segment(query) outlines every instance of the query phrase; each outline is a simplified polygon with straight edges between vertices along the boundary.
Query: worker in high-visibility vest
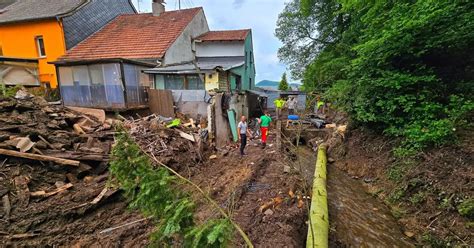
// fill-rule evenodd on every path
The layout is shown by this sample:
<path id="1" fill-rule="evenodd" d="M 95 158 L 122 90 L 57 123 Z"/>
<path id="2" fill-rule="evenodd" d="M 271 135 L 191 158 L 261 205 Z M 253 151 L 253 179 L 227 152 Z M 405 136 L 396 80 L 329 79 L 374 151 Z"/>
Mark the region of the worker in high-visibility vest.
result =
<path id="1" fill-rule="evenodd" d="M 325 112 L 325 102 L 321 100 L 320 96 L 318 95 L 316 99 L 315 108 L 315 114 L 324 114 Z"/>
<path id="2" fill-rule="evenodd" d="M 283 105 L 284 107 L 286 101 L 282 98 L 280 97 L 275 100 L 274 99 L 274 104 L 276 108 L 276 116 L 277 118 L 275 119 L 280 119 L 280 115 L 283 108 Z"/>

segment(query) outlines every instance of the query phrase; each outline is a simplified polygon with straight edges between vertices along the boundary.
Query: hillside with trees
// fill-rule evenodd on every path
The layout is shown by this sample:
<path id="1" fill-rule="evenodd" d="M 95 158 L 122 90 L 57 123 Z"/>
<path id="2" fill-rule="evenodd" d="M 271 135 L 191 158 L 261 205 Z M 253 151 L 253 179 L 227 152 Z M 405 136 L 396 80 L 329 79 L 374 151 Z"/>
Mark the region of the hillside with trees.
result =
<path id="1" fill-rule="evenodd" d="M 403 210 L 401 217 L 413 217 L 419 225 L 426 224 L 417 231 L 417 240 L 422 244 L 464 245 L 473 239 L 469 231 L 472 226 L 474 207 L 472 177 L 472 125 L 474 105 L 474 1 L 427 1 L 423 0 L 405 1 L 319 0 L 293 0 L 288 3 L 279 17 L 276 34 L 283 44 L 279 51 L 279 58 L 289 65 L 293 78 L 302 80 L 304 89 L 321 95 L 341 112 L 348 114 L 352 128 L 363 133 L 352 137 L 383 139 L 390 143 L 390 149 L 383 147 L 377 152 L 386 151 L 389 155 L 383 169 L 388 189 L 381 197 L 391 205 Z M 428 216 L 417 215 L 409 211 L 418 208 L 429 212 Z M 444 181 L 454 170 L 458 175 L 458 181 Z M 440 169 L 429 165 L 442 162 L 448 164 Z M 446 154 L 440 161 L 430 161 L 441 153 Z M 454 218 L 462 224 L 451 224 Z M 438 220 L 451 217 L 450 221 Z M 354 145 L 361 143 L 350 140 Z M 378 152 L 373 156 L 383 156 Z M 381 165 L 385 161 L 375 161 Z M 425 209 L 430 204 L 436 205 Z M 430 229 L 433 225 L 438 228 Z"/>

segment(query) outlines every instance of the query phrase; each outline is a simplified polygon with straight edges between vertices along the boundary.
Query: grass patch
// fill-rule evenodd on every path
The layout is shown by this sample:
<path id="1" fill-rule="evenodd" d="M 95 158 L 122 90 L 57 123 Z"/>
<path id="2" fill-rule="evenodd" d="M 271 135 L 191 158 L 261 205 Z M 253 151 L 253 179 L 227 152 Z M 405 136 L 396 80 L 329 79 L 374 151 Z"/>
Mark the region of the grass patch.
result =
<path id="1" fill-rule="evenodd" d="M 388 199 L 389 203 L 394 204 L 398 202 L 405 196 L 406 192 L 406 188 L 401 186 L 396 188 L 389 194 Z"/>
<path id="2" fill-rule="evenodd" d="M 465 201 L 464 201 L 457 206 L 457 209 L 459 213 L 461 216 L 469 218 L 471 220 L 473 220 L 474 218 L 474 198 L 473 200 L 472 198 Z"/>
<path id="3" fill-rule="evenodd" d="M 387 174 L 388 179 L 395 182 L 401 182 L 404 177 L 410 168 L 411 168 L 414 163 L 412 160 L 408 159 L 408 160 L 399 161 L 392 164 L 392 166 L 388 169 Z"/>
<path id="4" fill-rule="evenodd" d="M 420 191 L 416 193 L 409 198 L 409 201 L 414 205 L 420 204 L 421 203 L 425 201 L 426 197 L 426 193 L 422 191 Z"/>

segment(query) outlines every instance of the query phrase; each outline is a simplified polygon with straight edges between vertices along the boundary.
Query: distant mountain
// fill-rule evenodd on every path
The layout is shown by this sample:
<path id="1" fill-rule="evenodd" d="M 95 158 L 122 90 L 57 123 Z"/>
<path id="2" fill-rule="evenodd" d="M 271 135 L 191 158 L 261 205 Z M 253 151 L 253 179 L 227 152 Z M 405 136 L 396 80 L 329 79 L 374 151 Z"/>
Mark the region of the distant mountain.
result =
<path id="1" fill-rule="evenodd" d="M 277 89 L 279 84 L 279 82 L 277 81 L 265 80 L 263 80 L 259 82 L 256 85 L 256 87 L 264 87 L 273 88 Z"/>

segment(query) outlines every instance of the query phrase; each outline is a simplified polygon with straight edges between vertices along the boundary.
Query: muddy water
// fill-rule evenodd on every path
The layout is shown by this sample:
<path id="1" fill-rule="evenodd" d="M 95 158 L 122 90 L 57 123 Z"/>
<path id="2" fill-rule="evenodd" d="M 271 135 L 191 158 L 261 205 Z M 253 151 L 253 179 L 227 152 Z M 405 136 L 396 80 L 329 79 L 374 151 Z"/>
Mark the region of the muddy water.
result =
<path id="1" fill-rule="evenodd" d="M 360 181 L 351 178 L 346 174 L 337 168 L 329 166 L 327 187 L 328 191 L 328 198 L 331 232 L 331 236 L 333 247 L 336 244 L 349 247 L 413 247 L 401 230 L 399 226 L 385 205 L 365 192 L 365 190 Z M 305 176 L 312 176 L 314 171 L 315 153 L 308 149 L 304 148 L 299 150 L 299 162 L 297 166 L 301 166 L 301 170 Z"/>

